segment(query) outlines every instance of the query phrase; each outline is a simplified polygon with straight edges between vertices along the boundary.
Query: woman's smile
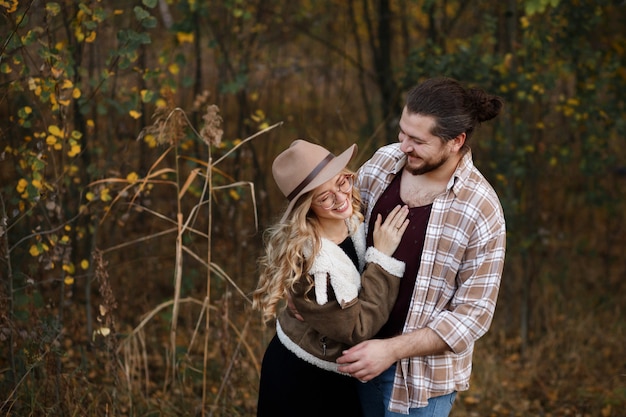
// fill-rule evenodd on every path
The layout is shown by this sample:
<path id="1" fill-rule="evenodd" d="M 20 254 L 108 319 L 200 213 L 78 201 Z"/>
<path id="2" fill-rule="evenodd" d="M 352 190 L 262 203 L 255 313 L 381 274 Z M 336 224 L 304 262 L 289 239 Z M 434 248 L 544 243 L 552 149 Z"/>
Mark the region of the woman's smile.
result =
<path id="1" fill-rule="evenodd" d="M 334 209 L 334 211 L 341 212 L 343 212 L 348 209 L 349 205 L 350 206 L 348 197 L 346 198 L 342 204 L 338 207 Z"/>

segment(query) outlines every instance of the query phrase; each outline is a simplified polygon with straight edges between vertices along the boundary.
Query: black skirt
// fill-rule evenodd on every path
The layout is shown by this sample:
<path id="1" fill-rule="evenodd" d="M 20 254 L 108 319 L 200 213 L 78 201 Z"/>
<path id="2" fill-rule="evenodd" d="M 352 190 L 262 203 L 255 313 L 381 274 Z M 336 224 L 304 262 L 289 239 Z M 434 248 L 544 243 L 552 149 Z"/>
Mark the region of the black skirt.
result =
<path id="1" fill-rule="evenodd" d="M 257 413 L 257 417 L 320 417 L 358 417 L 362 416 L 357 390 L 358 381 L 354 378 L 319 368 L 300 359 L 285 347 L 275 335 L 268 346 L 263 359 L 261 372 Z"/>

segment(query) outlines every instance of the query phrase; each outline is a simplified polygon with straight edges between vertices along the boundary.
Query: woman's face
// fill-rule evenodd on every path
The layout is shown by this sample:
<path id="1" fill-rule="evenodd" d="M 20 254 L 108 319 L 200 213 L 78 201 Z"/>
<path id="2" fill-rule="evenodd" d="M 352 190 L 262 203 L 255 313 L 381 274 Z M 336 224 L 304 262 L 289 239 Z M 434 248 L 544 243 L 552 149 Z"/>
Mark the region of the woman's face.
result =
<path id="1" fill-rule="evenodd" d="M 320 220 L 344 220 L 353 215 L 352 198 L 353 177 L 351 174 L 341 173 L 313 190 L 313 196 L 311 205 L 311 209 Z"/>

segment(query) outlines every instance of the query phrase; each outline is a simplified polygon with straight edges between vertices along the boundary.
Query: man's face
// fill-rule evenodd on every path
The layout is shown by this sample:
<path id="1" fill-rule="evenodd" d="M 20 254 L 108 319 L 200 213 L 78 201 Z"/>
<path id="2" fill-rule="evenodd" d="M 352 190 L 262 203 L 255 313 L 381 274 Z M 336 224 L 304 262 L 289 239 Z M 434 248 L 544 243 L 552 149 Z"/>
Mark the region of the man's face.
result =
<path id="1" fill-rule="evenodd" d="M 399 128 L 398 139 L 401 145 L 401 150 L 406 154 L 407 158 L 405 169 L 414 175 L 421 175 L 436 170 L 446 163 L 450 156 L 451 152 L 451 147 L 449 142 L 445 142 L 440 138 L 430 133 L 435 123 L 435 119 L 431 116 L 426 116 L 418 114 L 410 114 L 405 107 L 402 114 L 399 124 Z"/>

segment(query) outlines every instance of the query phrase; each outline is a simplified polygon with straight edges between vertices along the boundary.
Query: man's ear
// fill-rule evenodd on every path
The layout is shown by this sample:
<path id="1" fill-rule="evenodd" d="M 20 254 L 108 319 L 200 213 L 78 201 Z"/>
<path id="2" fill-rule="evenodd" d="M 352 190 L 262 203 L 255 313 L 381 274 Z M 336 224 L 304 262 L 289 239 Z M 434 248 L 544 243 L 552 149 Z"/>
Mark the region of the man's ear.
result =
<path id="1" fill-rule="evenodd" d="M 459 152 L 460 150 L 463 146 L 465 142 L 466 137 L 466 133 L 464 132 L 463 132 L 453 139 L 449 141 L 449 142 L 451 146 L 451 150 L 454 152 Z"/>

